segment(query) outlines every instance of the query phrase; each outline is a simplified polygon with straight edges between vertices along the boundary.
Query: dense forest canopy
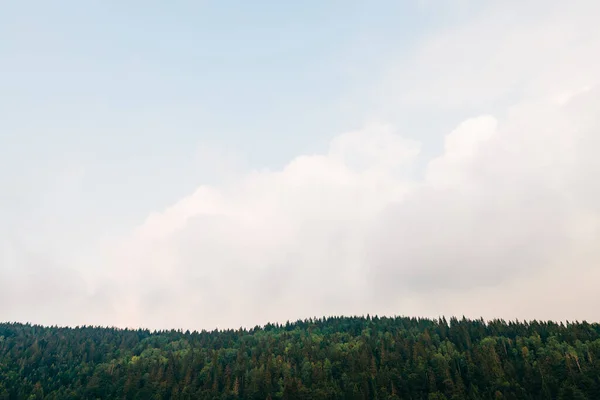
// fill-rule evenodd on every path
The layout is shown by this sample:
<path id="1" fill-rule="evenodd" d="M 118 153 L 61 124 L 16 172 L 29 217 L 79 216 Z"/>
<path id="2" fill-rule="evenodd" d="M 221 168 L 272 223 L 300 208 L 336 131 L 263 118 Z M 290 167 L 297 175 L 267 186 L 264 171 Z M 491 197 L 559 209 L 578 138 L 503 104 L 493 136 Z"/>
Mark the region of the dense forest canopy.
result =
<path id="1" fill-rule="evenodd" d="M 14 323 L 0 323 L 0 399 L 388 399 L 600 399 L 600 325 L 587 323 L 521 322 L 491 321 L 443 318 L 436 320 L 401 317 L 386 318 L 368 317 L 334 317 L 245 329 L 206 332 L 133 330 L 95 327 L 58 328 Z"/>

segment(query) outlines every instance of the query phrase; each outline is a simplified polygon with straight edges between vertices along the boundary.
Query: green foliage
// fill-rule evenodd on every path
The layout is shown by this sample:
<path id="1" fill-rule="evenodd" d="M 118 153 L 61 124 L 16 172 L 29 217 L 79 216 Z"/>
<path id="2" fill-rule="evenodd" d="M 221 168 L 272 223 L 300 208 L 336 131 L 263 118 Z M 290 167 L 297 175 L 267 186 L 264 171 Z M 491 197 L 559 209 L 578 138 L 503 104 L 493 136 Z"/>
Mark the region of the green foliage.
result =
<path id="1" fill-rule="evenodd" d="M 311 319 L 283 325 L 271 324 L 261 328 L 205 332 L 127 330 L 93 327 L 61 328 L 8 323 L 0 325 L 0 400 L 41 399 L 378 399 L 449 399 L 600 399 L 600 325 L 587 323 L 517 322 L 447 319 L 383 318 L 367 317 Z"/>

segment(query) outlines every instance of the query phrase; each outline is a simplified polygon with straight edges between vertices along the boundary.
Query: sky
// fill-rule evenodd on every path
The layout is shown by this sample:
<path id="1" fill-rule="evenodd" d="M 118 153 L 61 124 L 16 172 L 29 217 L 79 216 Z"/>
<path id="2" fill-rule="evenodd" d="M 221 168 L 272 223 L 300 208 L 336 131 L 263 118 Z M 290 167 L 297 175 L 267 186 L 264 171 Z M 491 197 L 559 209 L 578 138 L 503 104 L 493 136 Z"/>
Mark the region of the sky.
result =
<path id="1" fill-rule="evenodd" d="M 0 320 L 46 324 L 195 329 L 233 328 L 326 315 L 363 315 L 458 316 L 513 319 L 600 320 L 600 157 L 600 32 L 597 28 L 600 3 L 594 0 L 460 0 L 251 2 L 235 1 L 55 1 L 0 1 Z"/>

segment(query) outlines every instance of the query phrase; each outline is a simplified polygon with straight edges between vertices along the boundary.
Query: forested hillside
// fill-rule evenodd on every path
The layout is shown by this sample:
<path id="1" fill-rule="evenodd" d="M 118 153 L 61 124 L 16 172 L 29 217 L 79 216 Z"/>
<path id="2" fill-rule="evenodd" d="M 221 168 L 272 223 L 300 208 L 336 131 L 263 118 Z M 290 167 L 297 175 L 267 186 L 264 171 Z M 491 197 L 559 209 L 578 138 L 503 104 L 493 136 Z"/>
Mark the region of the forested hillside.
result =
<path id="1" fill-rule="evenodd" d="M 333 317 L 244 330 L 201 332 L 130 330 L 88 327 L 68 328 L 45 327 L 10 323 L 0 324 L 0 399 L 342 399 L 600 399 L 600 325 L 585 323 L 519 322 L 443 319 Z"/>

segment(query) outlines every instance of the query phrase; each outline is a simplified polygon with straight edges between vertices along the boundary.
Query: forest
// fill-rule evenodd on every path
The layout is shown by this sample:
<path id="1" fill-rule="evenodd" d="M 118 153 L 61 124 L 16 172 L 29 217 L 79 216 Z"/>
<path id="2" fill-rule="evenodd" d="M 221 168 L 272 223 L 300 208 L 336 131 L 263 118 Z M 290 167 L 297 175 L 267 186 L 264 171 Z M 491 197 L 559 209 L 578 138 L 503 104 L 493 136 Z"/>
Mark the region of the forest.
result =
<path id="1" fill-rule="evenodd" d="M 203 331 L 152 331 L 82 326 L 69 328 L 13 323 L 0 323 L 0 400 L 35 399 L 378 399 L 430 400 L 455 399 L 600 399 L 600 325 L 596 323 L 570 322 L 515 321 L 447 318 L 434 319 L 366 316 L 317 318 L 282 324 L 270 324 L 250 329 Z"/>

